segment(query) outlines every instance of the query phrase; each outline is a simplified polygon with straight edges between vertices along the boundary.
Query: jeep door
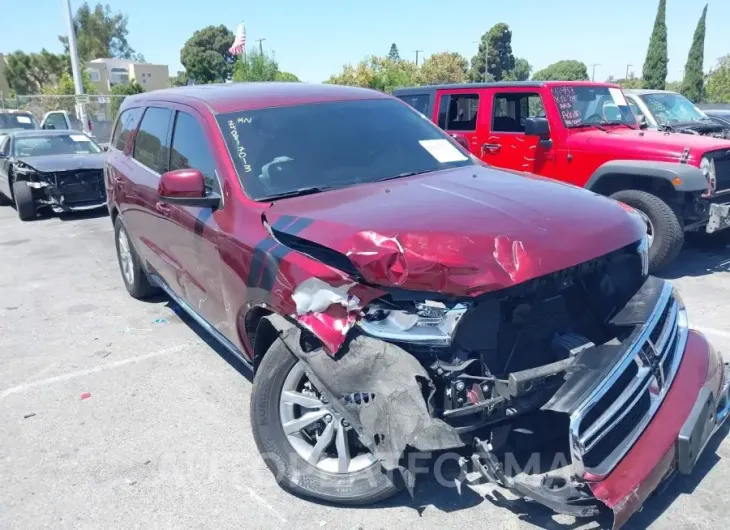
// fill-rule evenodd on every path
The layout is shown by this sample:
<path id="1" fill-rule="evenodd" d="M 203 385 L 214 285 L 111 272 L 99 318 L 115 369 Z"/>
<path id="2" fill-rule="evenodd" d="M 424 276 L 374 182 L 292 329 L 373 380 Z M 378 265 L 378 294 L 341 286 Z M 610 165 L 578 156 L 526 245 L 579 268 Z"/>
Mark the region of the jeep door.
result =
<path id="1" fill-rule="evenodd" d="M 167 236 L 166 249 L 177 268 L 177 283 L 180 290 L 179 294 L 199 316 L 225 335 L 230 335 L 231 330 L 227 328 L 227 317 L 221 285 L 221 260 L 217 242 L 221 236 L 218 219 L 222 214 L 222 208 L 196 207 L 165 203 L 163 198 L 158 198 L 158 203 L 165 219 Z M 182 104 L 173 104 L 174 112 L 169 167 L 170 171 L 185 169 L 197 169 L 204 175 L 207 191 L 222 195 L 219 173 L 206 130 L 207 125 L 197 110 Z"/>
<path id="2" fill-rule="evenodd" d="M 484 139 L 485 124 L 487 123 L 487 110 L 484 104 L 484 89 L 474 88 L 450 89 L 438 91 L 434 119 L 440 128 L 444 130 L 476 156 L 481 156 L 480 147 Z"/>
<path id="3" fill-rule="evenodd" d="M 506 88 L 490 89 L 489 105 L 490 109 L 487 127 L 489 131 L 485 142 L 482 146 L 481 159 L 494 166 L 553 177 L 555 162 L 554 148 L 550 142 L 541 142 L 539 137 L 525 135 L 525 120 L 529 117 L 546 117 L 545 107 L 538 89 Z"/>

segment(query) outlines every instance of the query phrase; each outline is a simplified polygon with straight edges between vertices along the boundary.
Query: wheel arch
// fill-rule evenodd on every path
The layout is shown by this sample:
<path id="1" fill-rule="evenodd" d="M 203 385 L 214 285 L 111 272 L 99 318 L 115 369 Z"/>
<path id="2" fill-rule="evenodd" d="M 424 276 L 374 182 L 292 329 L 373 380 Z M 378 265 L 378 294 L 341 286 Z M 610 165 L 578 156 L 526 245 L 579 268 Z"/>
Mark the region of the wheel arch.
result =
<path id="1" fill-rule="evenodd" d="M 613 160 L 602 165 L 595 171 L 586 184 L 586 188 L 599 194 L 608 196 L 615 192 L 627 189 L 637 189 L 670 198 L 675 192 L 699 192 L 706 191 L 708 187 L 708 182 L 698 167 L 678 163 L 654 161 Z"/>
<path id="2" fill-rule="evenodd" d="M 269 319 L 263 318 L 276 313 L 271 308 L 262 304 L 251 306 L 243 313 L 239 317 L 238 322 L 238 331 L 239 337 L 244 347 L 252 360 L 254 372 L 256 372 L 261 361 L 266 353 L 279 335 L 279 331 L 272 324 Z"/>

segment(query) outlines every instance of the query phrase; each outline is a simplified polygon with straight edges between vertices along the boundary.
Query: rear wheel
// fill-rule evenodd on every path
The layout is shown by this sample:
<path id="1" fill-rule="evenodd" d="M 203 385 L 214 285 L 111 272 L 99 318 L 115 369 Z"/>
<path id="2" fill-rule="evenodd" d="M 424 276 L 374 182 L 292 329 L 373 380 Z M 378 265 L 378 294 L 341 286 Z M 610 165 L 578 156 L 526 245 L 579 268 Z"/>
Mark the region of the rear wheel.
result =
<path id="1" fill-rule="evenodd" d="M 301 363 L 287 348 L 281 340 L 277 340 L 265 355 L 256 373 L 251 398 L 251 420 L 256 444 L 266 463 L 280 485 L 295 494 L 333 503 L 355 505 L 370 504 L 394 495 L 399 489 L 383 471 L 381 466 L 365 446 L 361 444 L 355 431 L 335 412 L 326 399 L 308 379 Z"/>
<path id="2" fill-rule="evenodd" d="M 25 181 L 17 181 L 12 183 L 13 196 L 16 209 L 19 218 L 23 221 L 27 221 L 36 218 L 36 208 L 33 197 L 32 190 Z"/>
<path id="3" fill-rule="evenodd" d="M 139 299 L 147 298 L 157 293 L 158 289 L 152 286 L 142 266 L 139 258 L 131 244 L 128 234 L 119 216 L 118 216 L 114 225 L 116 246 L 121 275 L 125 286 L 129 294 L 133 297 Z"/>
<path id="4" fill-rule="evenodd" d="M 654 273 L 671 263 L 679 254 L 684 243 L 684 229 L 682 221 L 669 204 L 657 196 L 647 192 L 638 190 L 625 190 L 612 194 L 611 198 L 622 202 L 634 208 L 640 215 L 646 226 L 649 243 L 649 272 Z"/>

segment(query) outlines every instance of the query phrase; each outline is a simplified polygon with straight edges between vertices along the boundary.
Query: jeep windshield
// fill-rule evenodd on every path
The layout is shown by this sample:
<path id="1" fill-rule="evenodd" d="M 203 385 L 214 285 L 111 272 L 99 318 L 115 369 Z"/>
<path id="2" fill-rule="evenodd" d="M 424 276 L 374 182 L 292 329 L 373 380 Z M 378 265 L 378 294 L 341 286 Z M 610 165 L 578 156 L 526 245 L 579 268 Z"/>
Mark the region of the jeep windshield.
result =
<path id="1" fill-rule="evenodd" d="M 639 96 L 647 106 L 655 120 L 660 125 L 667 125 L 671 126 L 681 124 L 697 123 L 698 122 L 711 124 L 712 120 L 685 97 L 676 93 L 650 93 Z"/>
<path id="2" fill-rule="evenodd" d="M 217 119 L 244 189 L 252 199 L 262 201 L 320 192 L 331 189 L 472 165 L 476 162 L 444 133 L 429 121 L 396 99 L 380 99 L 344 101 L 278 107 L 220 114 Z"/>
<path id="3" fill-rule="evenodd" d="M 564 124 L 568 128 L 572 128 L 596 126 L 601 127 L 611 125 L 624 125 L 634 128 L 637 124 L 635 118 L 620 88 L 597 86 L 559 86 L 553 88 L 552 92 Z"/>

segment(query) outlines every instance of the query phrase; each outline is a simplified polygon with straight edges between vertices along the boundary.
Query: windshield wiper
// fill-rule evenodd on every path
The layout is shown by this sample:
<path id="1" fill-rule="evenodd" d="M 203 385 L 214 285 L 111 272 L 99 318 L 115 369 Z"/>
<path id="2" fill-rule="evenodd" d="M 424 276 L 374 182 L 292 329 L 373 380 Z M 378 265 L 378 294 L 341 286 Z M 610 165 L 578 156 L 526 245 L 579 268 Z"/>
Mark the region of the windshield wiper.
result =
<path id="1" fill-rule="evenodd" d="M 257 199 L 259 201 L 267 201 L 308 195 L 318 193 L 332 189 L 334 187 L 328 186 L 319 187 L 315 186 L 310 187 L 305 187 L 287 191 L 262 197 Z"/>
<path id="2" fill-rule="evenodd" d="M 631 129 L 634 129 L 630 125 L 622 121 L 616 120 L 612 121 L 601 121 L 600 124 L 603 125 L 622 125 Z"/>
<path id="3" fill-rule="evenodd" d="M 405 172 L 377 179 L 373 182 L 379 182 L 391 180 L 395 179 L 408 177 L 432 172 L 434 170 L 421 170 L 419 171 Z"/>

